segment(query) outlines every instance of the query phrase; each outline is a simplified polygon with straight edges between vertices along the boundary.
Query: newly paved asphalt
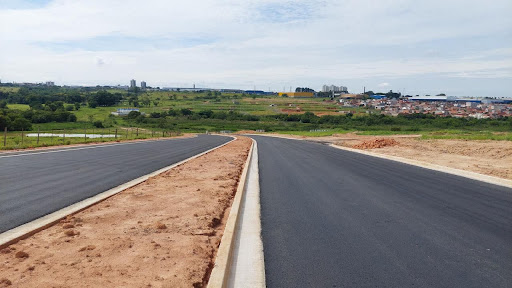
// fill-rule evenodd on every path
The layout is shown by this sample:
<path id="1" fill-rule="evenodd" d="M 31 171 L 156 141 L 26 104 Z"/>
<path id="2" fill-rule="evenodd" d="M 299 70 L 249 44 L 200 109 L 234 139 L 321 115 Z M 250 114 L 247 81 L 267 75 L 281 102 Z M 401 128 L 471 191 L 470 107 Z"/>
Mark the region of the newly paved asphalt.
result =
<path id="1" fill-rule="evenodd" d="M 66 148 L 61 151 L 50 150 L 24 153 L 0 154 L 0 233 L 18 226 L 139 177 L 188 158 L 229 141 L 230 137 L 200 135 L 194 138 L 189 138 L 89 146 L 77 148 Z"/>
<path id="2" fill-rule="evenodd" d="M 266 279 L 268 287 L 512 287 L 512 189 L 502 187 L 404 164 L 336 149 L 317 143 L 254 136 L 258 143 L 261 193 L 261 210 Z"/>

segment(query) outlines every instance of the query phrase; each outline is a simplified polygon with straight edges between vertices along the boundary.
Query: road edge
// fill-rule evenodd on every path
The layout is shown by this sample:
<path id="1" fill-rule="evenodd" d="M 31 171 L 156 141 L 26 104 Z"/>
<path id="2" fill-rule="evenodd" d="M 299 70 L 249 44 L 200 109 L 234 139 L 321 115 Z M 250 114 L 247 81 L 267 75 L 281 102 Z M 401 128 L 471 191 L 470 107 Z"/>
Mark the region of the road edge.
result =
<path id="1" fill-rule="evenodd" d="M 444 166 L 421 161 L 404 158 L 403 157 L 381 154 L 374 152 L 367 151 L 346 147 L 341 146 L 333 144 L 328 145 L 334 148 L 366 155 L 389 160 L 402 163 L 416 166 L 427 169 L 441 172 L 463 177 L 495 185 L 503 186 L 508 188 L 512 188 L 512 180 L 509 180 L 501 178 L 469 171 Z"/>
<path id="2" fill-rule="evenodd" d="M 245 163 L 231 208 L 216 256 L 214 266 L 210 275 L 207 286 L 209 288 L 220 288 L 227 287 L 233 259 L 234 242 L 236 238 L 237 227 L 239 223 L 239 215 L 241 204 L 245 191 L 245 186 L 246 184 L 248 171 L 251 164 L 255 140 L 251 138 L 252 144 Z"/>
<path id="3" fill-rule="evenodd" d="M 238 137 L 225 135 L 223 136 L 233 138 L 232 140 L 200 153 L 186 159 L 127 182 L 118 186 L 76 203 L 44 216 L 4 232 L 0 234 L 0 250 L 10 245 L 28 237 L 53 225 L 64 218 L 70 215 L 81 211 L 107 199 L 127 189 L 137 185 L 153 177 L 170 170 L 189 161 L 204 155 L 228 144 L 236 140 Z"/>

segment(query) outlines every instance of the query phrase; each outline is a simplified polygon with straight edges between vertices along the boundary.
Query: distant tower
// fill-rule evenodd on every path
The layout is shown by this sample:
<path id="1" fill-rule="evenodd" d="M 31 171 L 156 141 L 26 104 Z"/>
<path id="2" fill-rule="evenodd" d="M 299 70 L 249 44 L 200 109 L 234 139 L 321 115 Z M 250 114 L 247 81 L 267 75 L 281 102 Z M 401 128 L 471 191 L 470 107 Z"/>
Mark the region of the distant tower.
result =
<path id="1" fill-rule="evenodd" d="M 145 81 L 141 81 L 141 90 L 146 90 L 146 82 Z"/>
<path id="2" fill-rule="evenodd" d="M 136 86 L 136 80 L 132 79 L 131 81 L 130 79 L 130 88 L 134 89 Z"/>
<path id="3" fill-rule="evenodd" d="M 195 90 L 196 86 L 195 87 L 195 82 L 193 85 L 193 89 Z"/>

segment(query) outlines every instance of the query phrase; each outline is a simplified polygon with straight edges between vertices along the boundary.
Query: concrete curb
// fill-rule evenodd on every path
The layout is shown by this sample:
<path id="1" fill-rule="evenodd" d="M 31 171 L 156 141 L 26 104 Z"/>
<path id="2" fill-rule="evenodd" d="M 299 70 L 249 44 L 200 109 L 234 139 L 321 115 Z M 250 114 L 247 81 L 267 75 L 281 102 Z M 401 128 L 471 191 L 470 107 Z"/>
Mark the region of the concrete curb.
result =
<path id="1" fill-rule="evenodd" d="M 264 250 L 261 232 L 261 204 L 260 200 L 259 167 L 258 143 L 254 140 L 254 147 L 251 161 L 249 166 L 244 194 L 241 201 L 241 205 L 234 243 L 232 263 L 228 281 L 228 287 L 241 287 L 264 288 L 266 283 L 264 259 Z"/>
<path id="2" fill-rule="evenodd" d="M 233 136 L 225 136 L 233 138 L 232 140 L 179 162 L 135 179 L 106 191 L 49 214 L 0 234 L 0 250 L 16 242 L 32 235 L 53 225 L 67 216 L 81 211 L 116 194 L 141 183 L 152 177 L 156 176 L 178 166 L 224 146 L 236 140 L 237 138 Z"/>
<path id="3" fill-rule="evenodd" d="M 220 288 L 227 287 L 233 259 L 234 242 L 236 238 L 237 227 L 239 224 L 239 215 L 241 204 L 244 194 L 247 175 L 251 161 L 254 147 L 255 140 L 252 139 L 252 144 L 239 181 L 236 194 L 233 201 L 220 244 L 216 257 L 214 266 L 209 279 L 207 287 L 210 288 Z"/>
<path id="4" fill-rule="evenodd" d="M 470 171 L 462 170 L 425 162 L 404 158 L 396 156 L 386 155 L 373 152 L 356 149 L 352 148 L 344 147 L 333 144 L 328 145 L 334 148 L 357 153 L 402 163 L 416 166 L 432 170 L 455 175 L 496 185 L 505 186 L 503 187 L 512 188 L 512 180 L 509 180 L 497 177 L 482 174 Z"/>

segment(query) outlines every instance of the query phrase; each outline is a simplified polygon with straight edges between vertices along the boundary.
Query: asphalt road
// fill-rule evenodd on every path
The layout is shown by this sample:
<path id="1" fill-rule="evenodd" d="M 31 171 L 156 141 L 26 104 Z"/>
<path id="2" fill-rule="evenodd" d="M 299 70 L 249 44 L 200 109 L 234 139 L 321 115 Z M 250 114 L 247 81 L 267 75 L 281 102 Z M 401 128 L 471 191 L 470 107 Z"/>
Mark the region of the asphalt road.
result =
<path id="1" fill-rule="evenodd" d="M 0 233 L 6 231 L 33 220 L 137 178 L 178 162 L 232 140 L 228 137 L 200 135 L 194 138 L 188 138 L 101 145 L 32 152 L 5 154 L 0 154 Z"/>
<path id="2" fill-rule="evenodd" d="M 512 189 L 502 187 L 430 170 L 333 148 L 317 143 L 254 136 L 258 143 L 261 193 L 261 210 L 266 279 L 268 287 L 512 287 Z"/>

